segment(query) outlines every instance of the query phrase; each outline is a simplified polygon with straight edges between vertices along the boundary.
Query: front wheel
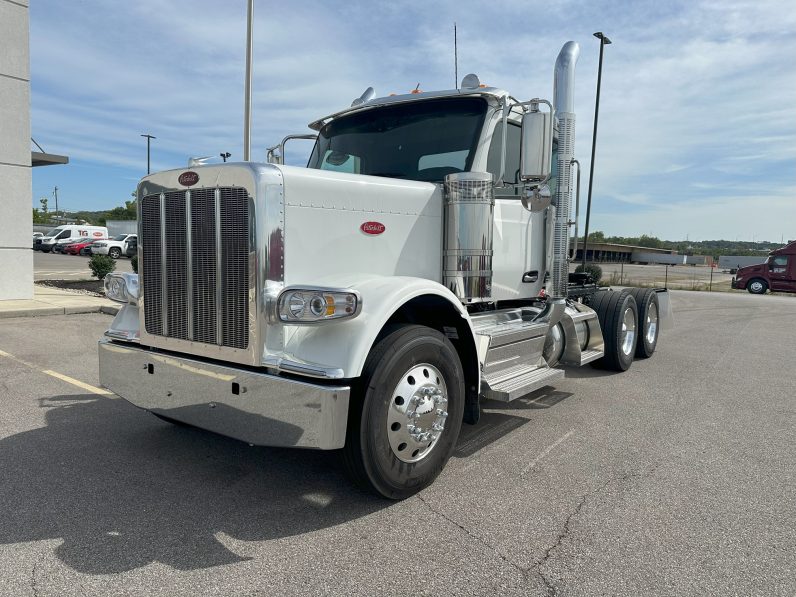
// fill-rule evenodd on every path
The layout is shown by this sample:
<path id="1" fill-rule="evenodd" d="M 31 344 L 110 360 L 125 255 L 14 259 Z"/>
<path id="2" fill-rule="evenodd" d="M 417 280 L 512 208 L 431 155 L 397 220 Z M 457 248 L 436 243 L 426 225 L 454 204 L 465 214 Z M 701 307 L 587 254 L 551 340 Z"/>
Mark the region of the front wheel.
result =
<path id="1" fill-rule="evenodd" d="M 342 456 L 345 469 L 357 484 L 390 499 L 404 499 L 430 485 L 443 469 L 455 446 L 462 422 L 465 393 L 464 373 L 457 353 L 450 341 L 437 330 L 417 325 L 402 325 L 394 329 L 378 342 L 367 359 L 359 387 L 353 390 L 346 441 Z"/>
<path id="2" fill-rule="evenodd" d="M 114 259 L 119 259 L 121 255 L 121 251 L 122 250 L 117 247 L 112 247 L 109 251 L 109 256 L 113 258 Z"/>
<path id="3" fill-rule="evenodd" d="M 767 291 L 768 287 L 767 283 L 763 280 L 759 279 L 753 279 L 748 283 L 747 288 L 749 293 L 756 294 L 763 294 Z"/>

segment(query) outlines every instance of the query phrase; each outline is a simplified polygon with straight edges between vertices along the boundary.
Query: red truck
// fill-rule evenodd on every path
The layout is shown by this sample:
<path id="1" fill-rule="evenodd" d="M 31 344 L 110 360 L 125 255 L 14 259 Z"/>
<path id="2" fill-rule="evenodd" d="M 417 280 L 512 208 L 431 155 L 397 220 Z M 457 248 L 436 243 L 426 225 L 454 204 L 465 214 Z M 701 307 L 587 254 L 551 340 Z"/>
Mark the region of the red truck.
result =
<path id="1" fill-rule="evenodd" d="M 768 290 L 776 292 L 787 292 L 796 293 L 796 241 L 792 241 L 784 247 L 770 252 L 768 258 L 764 263 L 743 267 L 738 269 L 735 276 L 732 280 L 732 288 L 739 289 L 745 289 L 754 294 L 763 294 Z"/>

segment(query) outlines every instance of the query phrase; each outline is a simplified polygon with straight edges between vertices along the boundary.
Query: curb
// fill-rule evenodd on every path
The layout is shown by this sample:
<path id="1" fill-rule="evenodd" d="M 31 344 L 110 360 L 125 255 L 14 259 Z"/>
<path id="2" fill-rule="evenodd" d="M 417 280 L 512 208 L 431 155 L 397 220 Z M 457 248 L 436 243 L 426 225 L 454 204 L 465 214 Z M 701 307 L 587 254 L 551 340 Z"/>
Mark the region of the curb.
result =
<path id="1" fill-rule="evenodd" d="M 118 312 L 120 308 L 104 305 L 97 305 L 93 306 L 53 307 L 27 308 L 5 311 L 0 310 L 0 319 L 61 315 L 66 315 L 92 313 L 101 313 L 115 316 Z"/>

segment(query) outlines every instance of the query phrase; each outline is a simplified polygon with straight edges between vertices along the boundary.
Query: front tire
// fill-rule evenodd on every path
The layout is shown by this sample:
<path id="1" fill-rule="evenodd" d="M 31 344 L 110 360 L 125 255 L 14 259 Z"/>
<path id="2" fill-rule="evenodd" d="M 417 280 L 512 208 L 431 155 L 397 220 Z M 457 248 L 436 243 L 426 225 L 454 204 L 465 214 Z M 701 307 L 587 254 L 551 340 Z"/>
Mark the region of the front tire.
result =
<path id="1" fill-rule="evenodd" d="M 747 285 L 747 289 L 749 293 L 762 295 L 766 293 L 768 286 L 764 280 L 760 279 L 752 279 Z"/>
<path id="2" fill-rule="evenodd" d="M 119 259 L 121 255 L 121 251 L 122 250 L 117 247 L 112 247 L 109 251 L 109 256 L 113 258 L 114 259 Z"/>
<path id="3" fill-rule="evenodd" d="M 464 373 L 457 353 L 450 341 L 437 330 L 417 325 L 401 325 L 391 331 L 376 344 L 367 359 L 360 383 L 352 392 L 346 441 L 342 454 L 346 471 L 358 485 L 389 499 L 405 499 L 431 484 L 444 468 L 456 444 L 462 421 L 465 398 Z"/>

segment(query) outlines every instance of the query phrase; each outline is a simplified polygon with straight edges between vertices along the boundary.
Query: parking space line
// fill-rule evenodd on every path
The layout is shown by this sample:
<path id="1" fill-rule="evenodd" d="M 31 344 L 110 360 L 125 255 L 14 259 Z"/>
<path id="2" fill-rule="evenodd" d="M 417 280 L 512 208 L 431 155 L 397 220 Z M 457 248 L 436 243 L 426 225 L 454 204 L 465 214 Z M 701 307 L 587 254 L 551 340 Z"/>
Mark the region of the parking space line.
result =
<path id="1" fill-rule="evenodd" d="M 112 395 L 112 392 L 86 383 L 51 370 L 42 370 L 41 372 L 61 380 L 98 395 Z"/>
<path id="2" fill-rule="evenodd" d="M 560 444 L 573 434 L 575 430 L 571 428 L 571 430 L 557 440 L 543 451 L 522 470 L 521 476 L 526 474 L 529 471 L 541 460 Z"/>
<path id="3" fill-rule="evenodd" d="M 4 357 L 19 363 L 27 367 L 65 382 L 97 395 L 110 396 L 114 394 L 110 391 L 94 386 L 73 378 L 51 370 L 45 370 L 41 369 L 35 365 L 17 357 L 0 349 L 0 357 Z"/>

